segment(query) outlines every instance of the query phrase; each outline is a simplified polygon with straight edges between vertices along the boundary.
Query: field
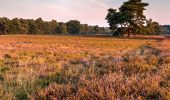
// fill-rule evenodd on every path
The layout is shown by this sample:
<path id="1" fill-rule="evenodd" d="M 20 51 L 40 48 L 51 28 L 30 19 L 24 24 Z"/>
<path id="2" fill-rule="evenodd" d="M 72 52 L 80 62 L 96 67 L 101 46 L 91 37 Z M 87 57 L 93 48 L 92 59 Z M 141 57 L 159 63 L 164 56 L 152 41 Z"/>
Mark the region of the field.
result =
<path id="1" fill-rule="evenodd" d="M 170 40 L 163 37 L 156 37 L 150 38 L 146 37 L 136 38 L 135 37 L 129 38 L 119 38 L 96 36 L 46 36 L 16 35 L 14 36 L 0 36 L 0 96 L 1 100 L 25 100 L 29 99 L 34 100 L 60 100 L 64 99 L 73 100 L 84 100 L 88 99 L 93 100 L 106 100 L 115 99 L 128 100 L 159 99 L 170 100 Z"/>

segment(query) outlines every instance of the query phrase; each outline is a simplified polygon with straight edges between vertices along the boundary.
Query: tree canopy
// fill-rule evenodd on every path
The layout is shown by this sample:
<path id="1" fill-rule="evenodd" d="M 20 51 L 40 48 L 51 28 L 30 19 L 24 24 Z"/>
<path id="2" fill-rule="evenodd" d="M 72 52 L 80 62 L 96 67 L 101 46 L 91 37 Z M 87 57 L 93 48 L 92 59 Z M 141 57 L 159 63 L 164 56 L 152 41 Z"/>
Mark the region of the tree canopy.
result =
<path id="1" fill-rule="evenodd" d="M 70 21 L 66 23 L 68 32 L 71 34 L 79 34 L 81 30 L 81 25 L 79 21 L 75 20 L 70 20 Z"/>
<path id="2" fill-rule="evenodd" d="M 146 7 L 150 4 L 142 2 L 142 0 L 129 0 L 125 2 L 120 6 L 121 7 L 117 10 L 118 9 L 114 9 L 110 8 L 108 11 L 108 15 L 107 13 L 106 19 L 110 26 L 110 30 L 111 28 L 114 32 L 113 36 L 114 35 L 118 35 L 116 36 L 123 35 L 126 31 L 129 37 L 131 33 L 137 31 L 137 30 L 141 30 L 144 26 L 146 19 L 145 15 L 144 14 L 145 7 Z"/>
<path id="3" fill-rule="evenodd" d="M 82 34 L 89 34 L 87 35 L 94 34 L 107 34 L 109 31 L 107 27 L 101 27 L 91 26 L 86 24 L 82 24 L 77 20 L 71 20 L 65 23 L 61 22 L 57 22 L 56 20 L 46 21 L 45 21 L 41 18 L 35 19 L 37 20 L 29 19 L 25 19 L 19 18 L 9 19 L 5 17 L 1 18 L 0 19 L 0 33 L 1 35 L 10 34 L 35 34 L 33 35 L 40 34 L 38 35 L 47 34 L 51 34 L 55 35 L 60 34 L 75 34 L 73 35 Z"/>
<path id="4" fill-rule="evenodd" d="M 166 34 L 170 35 L 170 25 L 163 25 L 162 27 L 165 34 Z"/>

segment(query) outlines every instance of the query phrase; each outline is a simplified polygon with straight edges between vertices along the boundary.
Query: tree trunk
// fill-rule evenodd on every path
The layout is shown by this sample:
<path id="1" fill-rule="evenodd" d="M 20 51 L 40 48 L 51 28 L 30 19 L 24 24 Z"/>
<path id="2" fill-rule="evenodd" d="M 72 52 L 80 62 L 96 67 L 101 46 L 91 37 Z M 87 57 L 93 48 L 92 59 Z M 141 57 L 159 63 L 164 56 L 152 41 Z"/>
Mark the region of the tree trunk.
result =
<path id="1" fill-rule="evenodd" d="M 128 32 L 128 37 L 130 37 L 130 32 Z"/>
<path id="2" fill-rule="evenodd" d="M 128 37 L 130 37 L 131 32 L 131 28 L 129 28 L 128 31 Z"/>

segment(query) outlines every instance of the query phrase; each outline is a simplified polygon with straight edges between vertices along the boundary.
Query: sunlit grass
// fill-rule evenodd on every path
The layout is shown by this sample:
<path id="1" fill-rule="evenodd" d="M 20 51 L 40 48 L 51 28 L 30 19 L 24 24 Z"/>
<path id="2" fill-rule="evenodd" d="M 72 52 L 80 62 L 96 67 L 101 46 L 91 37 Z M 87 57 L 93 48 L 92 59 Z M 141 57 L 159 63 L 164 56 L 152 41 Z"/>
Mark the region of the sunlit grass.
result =
<path id="1" fill-rule="evenodd" d="M 141 99 L 169 99 L 170 88 L 169 83 L 170 82 L 169 78 L 170 50 L 169 46 L 170 42 L 168 39 L 163 40 L 155 39 L 129 38 L 131 39 L 122 38 L 102 37 L 65 36 L 46 36 L 16 35 L 14 36 L 0 36 L 0 98 L 5 100 L 8 99 L 38 99 L 42 100 L 55 98 L 60 99 Z"/>

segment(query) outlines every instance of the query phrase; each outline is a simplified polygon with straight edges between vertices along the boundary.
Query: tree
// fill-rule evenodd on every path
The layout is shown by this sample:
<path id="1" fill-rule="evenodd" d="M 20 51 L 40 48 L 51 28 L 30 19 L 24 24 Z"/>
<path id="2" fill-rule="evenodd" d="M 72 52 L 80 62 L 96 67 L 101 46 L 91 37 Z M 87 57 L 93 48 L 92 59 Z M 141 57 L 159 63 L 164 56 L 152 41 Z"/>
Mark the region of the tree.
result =
<path id="1" fill-rule="evenodd" d="M 38 27 L 34 20 L 29 20 L 29 24 L 28 33 L 31 34 L 37 34 L 38 32 Z"/>
<path id="2" fill-rule="evenodd" d="M 57 21 L 55 20 L 53 20 L 49 22 L 49 26 L 51 34 L 56 34 L 56 28 L 58 25 Z"/>
<path id="3" fill-rule="evenodd" d="M 109 32 L 108 28 L 96 26 L 90 26 L 87 24 L 80 24 L 80 22 L 76 20 L 70 20 L 69 22 L 65 23 L 60 22 L 59 24 L 56 20 L 49 21 L 45 21 L 41 18 L 35 19 L 37 20 L 29 19 L 15 18 L 11 20 L 5 17 L 2 18 L 0 18 L 0 34 L 36 34 L 34 35 L 39 34 L 104 34 Z"/>
<path id="4" fill-rule="evenodd" d="M 56 31 L 55 30 L 58 25 L 57 21 L 55 20 L 54 20 L 47 22 L 46 20 L 44 23 L 45 28 L 44 26 L 45 35 L 46 34 L 56 34 Z"/>
<path id="5" fill-rule="evenodd" d="M 8 25 L 9 19 L 8 19 L 4 17 L 5 18 L 0 18 L 0 35 L 5 35 L 8 31 Z"/>
<path id="6" fill-rule="evenodd" d="M 81 27 L 81 34 L 90 34 L 90 29 L 88 25 L 86 24 L 82 24 Z"/>
<path id="7" fill-rule="evenodd" d="M 7 33 L 6 32 L 6 28 L 4 23 L 0 22 L 0 35 Z"/>
<path id="8" fill-rule="evenodd" d="M 95 26 L 94 27 L 95 34 L 99 34 L 102 33 L 101 30 L 101 28 L 97 25 Z"/>
<path id="9" fill-rule="evenodd" d="M 170 34 L 170 25 L 165 25 L 161 26 L 163 30 L 164 34 Z"/>
<path id="10" fill-rule="evenodd" d="M 70 21 L 66 23 L 67 27 L 67 31 L 71 34 L 79 34 L 81 31 L 81 25 L 79 21 L 75 20 L 70 20 Z"/>
<path id="11" fill-rule="evenodd" d="M 28 30 L 29 24 L 28 20 L 20 18 L 19 20 L 21 25 L 20 29 L 20 33 L 23 34 L 28 34 Z"/>
<path id="12" fill-rule="evenodd" d="M 43 20 L 41 19 L 43 18 L 39 18 L 35 20 L 36 26 L 37 24 L 38 32 L 37 34 L 45 34 L 45 24 Z"/>
<path id="13" fill-rule="evenodd" d="M 63 23 L 58 23 L 60 24 L 56 27 L 55 32 L 58 34 L 67 34 L 67 26 Z"/>
<path id="14" fill-rule="evenodd" d="M 147 24 L 147 35 L 158 35 L 162 33 L 163 31 L 162 27 L 160 26 L 158 22 L 153 22 L 152 19 L 150 19 L 146 22 Z"/>
<path id="15" fill-rule="evenodd" d="M 15 18 L 11 20 L 9 26 L 9 33 L 16 34 L 20 34 L 21 32 L 21 24 L 18 18 Z"/>
<path id="16" fill-rule="evenodd" d="M 110 26 L 110 30 L 111 29 L 116 33 L 121 33 L 117 35 L 119 36 L 122 32 L 123 35 L 126 31 L 129 37 L 131 33 L 137 31 L 135 30 L 139 30 L 144 27 L 144 25 L 146 18 L 143 13 L 145 9 L 146 6 L 148 6 L 148 3 L 141 2 L 143 1 L 141 0 L 129 0 L 123 3 L 123 4 L 118 10 L 110 8 L 108 11 L 108 13 L 106 17 L 106 19 Z M 115 35 L 114 33 L 113 35 Z"/>

